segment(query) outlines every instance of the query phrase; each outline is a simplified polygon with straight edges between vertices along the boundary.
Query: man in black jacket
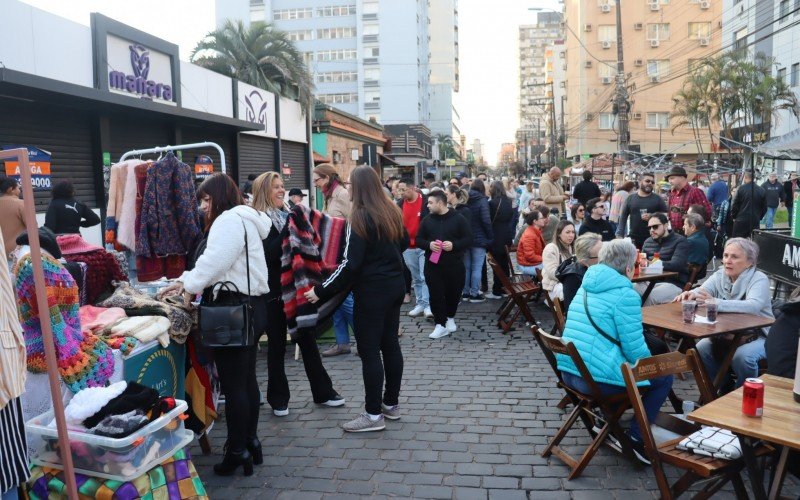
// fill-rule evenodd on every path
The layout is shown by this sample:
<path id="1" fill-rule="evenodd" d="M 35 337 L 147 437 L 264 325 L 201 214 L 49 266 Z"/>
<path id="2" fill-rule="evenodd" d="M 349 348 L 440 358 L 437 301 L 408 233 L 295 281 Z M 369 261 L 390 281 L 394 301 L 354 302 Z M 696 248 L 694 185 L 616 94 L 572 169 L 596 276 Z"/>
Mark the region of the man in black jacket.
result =
<path id="1" fill-rule="evenodd" d="M 784 186 L 777 181 L 777 173 L 773 172 L 768 175 L 768 180 L 761 185 L 765 192 L 767 210 L 765 220 L 765 225 L 766 229 L 772 229 L 775 215 L 778 208 L 785 200 Z"/>
<path id="2" fill-rule="evenodd" d="M 750 172 L 745 172 L 743 176 L 743 183 L 737 190 L 733 202 L 731 210 L 731 216 L 734 221 L 732 233 L 732 237 L 738 237 L 749 238 L 753 230 L 759 228 L 759 223 L 766 213 L 767 210 L 765 190 L 755 183 Z"/>
<path id="3" fill-rule="evenodd" d="M 593 175 L 591 171 L 585 170 L 583 173 L 583 181 L 579 182 L 573 189 L 572 196 L 582 204 L 585 206 L 590 199 L 601 197 L 601 191 L 598 185 L 592 181 Z"/>
<path id="4" fill-rule="evenodd" d="M 665 272 L 678 272 L 678 277 L 655 285 L 644 305 L 662 304 L 672 301 L 682 290 L 689 278 L 688 265 L 688 258 L 690 245 L 685 237 L 668 229 L 668 216 L 663 213 L 655 213 L 648 221 L 648 228 L 650 232 L 650 236 L 644 243 L 642 250 L 650 261 L 657 252 Z M 636 285 L 637 290 L 641 295 L 647 287 L 647 282 Z"/>
<path id="5" fill-rule="evenodd" d="M 588 232 L 596 233 L 600 235 L 603 241 L 610 241 L 614 239 L 615 232 L 613 226 L 607 220 L 603 218 L 605 210 L 605 206 L 600 197 L 591 198 L 584 206 L 588 214 L 584 219 L 579 231 L 580 236 Z"/>
<path id="6" fill-rule="evenodd" d="M 470 225 L 464 217 L 447 206 L 447 197 L 443 191 L 437 190 L 429 193 L 427 204 L 430 214 L 422 220 L 416 238 L 417 247 L 425 250 L 424 276 L 430 293 L 430 305 L 436 325 L 429 338 L 438 339 L 456 331 L 455 316 L 465 281 L 465 268 L 463 262 L 463 252 L 472 245 L 472 234 Z"/>

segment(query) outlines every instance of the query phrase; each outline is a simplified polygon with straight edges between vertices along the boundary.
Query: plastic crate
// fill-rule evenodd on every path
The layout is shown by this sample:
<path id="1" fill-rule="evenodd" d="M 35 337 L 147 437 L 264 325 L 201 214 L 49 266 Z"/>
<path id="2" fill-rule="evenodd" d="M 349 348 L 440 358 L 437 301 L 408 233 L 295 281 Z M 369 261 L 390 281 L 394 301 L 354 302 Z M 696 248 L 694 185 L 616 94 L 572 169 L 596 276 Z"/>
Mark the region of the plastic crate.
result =
<path id="1" fill-rule="evenodd" d="M 194 437 L 192 432 L 184 428 L 182 415 L 188 409 L 187 402 L 178 400 L 176 408 L 145 426 L 127 437 L 117 439 L 76 431 L 68 431 L 75 471 L 91 476 L 113 480 L 126 481 L 137 478 L 162 462 L 191 442 Z M 35 451 L 29 457 L 34 464 L 63 470 L 61 451 L 56 428 L 47 426 L 53 419 L 53 412 L 49 411 L 28 421 L 25 425 L 28 437 L 34 444 Z"/>

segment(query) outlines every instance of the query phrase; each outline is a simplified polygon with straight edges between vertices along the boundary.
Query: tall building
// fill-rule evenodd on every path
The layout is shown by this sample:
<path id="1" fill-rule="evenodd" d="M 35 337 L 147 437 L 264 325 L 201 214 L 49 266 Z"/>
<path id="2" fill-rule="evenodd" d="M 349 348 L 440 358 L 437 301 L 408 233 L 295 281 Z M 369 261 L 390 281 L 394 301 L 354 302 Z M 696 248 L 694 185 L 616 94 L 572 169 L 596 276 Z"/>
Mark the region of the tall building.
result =
<path id="1" fill-rule="evenodd" d="M 722 41 L 721 32 L 722 0 L 649 0 L 638 2 L 623 2 L 621 15 L 624 65 L 624 83 L 629 90 L 632 109 L 629 115 L 630 150 L 651 154 L 667 152 L 684 155 L 696 155 L 698 151 L 691 129 L 679 127 L 673 131 L 674 120 L 669 119 L 673 108 L 672 97 L 681 87 L 690 67 L 695 61 L 719 53 Z M 616 90 L 617 69 L 616 2 L 612 0 L 566 0 L 564 17 L 571 35 L 566 38 L 566 115 L 567 121 L 566 148 L 568 157 L 616 152 L 618 124 L 612 101 Z M 711 152 L 710 140 L 704 135 L 701 139 L 704 153 Z"/>
<path id="2" fill-rule="evenodd" d="M 457 143 L 460 132 L 456 133 L 457 113 L 452 104 L 452 93 L 458 90 L 458 21 L 457 0 L 432 1 L 426 0 L 353 0 L 333 2 L 329 0 L 216 0 L 217 26 L 226 19 L 272 22 L 278 29 L 285 30 L 303 53 L 313 74 L 317 98 L 324 103 L 365 119 L 388 125 L 421 123 L 439 132 L 453 136 Z"/>

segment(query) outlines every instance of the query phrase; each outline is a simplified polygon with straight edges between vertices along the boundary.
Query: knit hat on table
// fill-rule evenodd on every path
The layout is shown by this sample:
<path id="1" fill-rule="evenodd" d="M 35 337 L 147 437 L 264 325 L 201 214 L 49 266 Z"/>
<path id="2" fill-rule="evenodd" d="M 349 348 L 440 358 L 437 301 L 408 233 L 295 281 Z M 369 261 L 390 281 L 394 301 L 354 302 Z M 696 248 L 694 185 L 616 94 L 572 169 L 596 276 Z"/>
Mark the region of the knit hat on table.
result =
<path id="1" fill-rule="evenodd" d="M 70 255 L 84 253 L 99 250 L 103 250 L 103 248 L 98 246 L 93 245 L 83 239 L 80 234 L 65 234 L 57 236 L 57 241 L 62 253 L 65 255 Z"/>

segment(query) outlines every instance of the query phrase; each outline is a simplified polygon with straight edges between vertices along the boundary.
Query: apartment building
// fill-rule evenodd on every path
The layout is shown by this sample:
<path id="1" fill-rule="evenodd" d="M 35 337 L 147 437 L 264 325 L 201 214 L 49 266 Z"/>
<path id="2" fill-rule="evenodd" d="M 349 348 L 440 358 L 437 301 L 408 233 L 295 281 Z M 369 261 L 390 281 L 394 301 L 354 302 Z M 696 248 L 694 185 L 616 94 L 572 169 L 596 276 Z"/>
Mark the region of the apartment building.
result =
<path id="1" fill-rule="evenodd" d="M 695 156 L 698 151 L 691 129 L 679 127 L 672 132 L 674 120 L 669 118 L 674 106 L 672 97 L 681 87 L 691 65 L 696 61 L 719 52 L 722 42 L 722 0 L 639 0 L 622 3 L 622 30 L 624 70 L 623 80 L 630 93 L 630 149 L 648 154 L 671 152 L 678 155 Z M 564 17 L 570 33 L 566 40 L 566 151 L 568 157 L 617 152 L 618 124 L 612 101 L 616 91 L 617 68 L 616 2 L 612 0 L 566 0 Z M 710 140 L 703 136 L 703 151 L 711 152 Z"/>
<path id="2" fill-rule="evenodd" d="M 430 23 L 430 106 L 431 110 L 430 129 L 434 137 L 440 134 L 452 136 L 459 157 L 464 158 L 464 149 L 461 143 L 462 128 L 456 100 L 459 84 L 458 0 L 435 0 L 430 3 L 429 11 Z"/>

